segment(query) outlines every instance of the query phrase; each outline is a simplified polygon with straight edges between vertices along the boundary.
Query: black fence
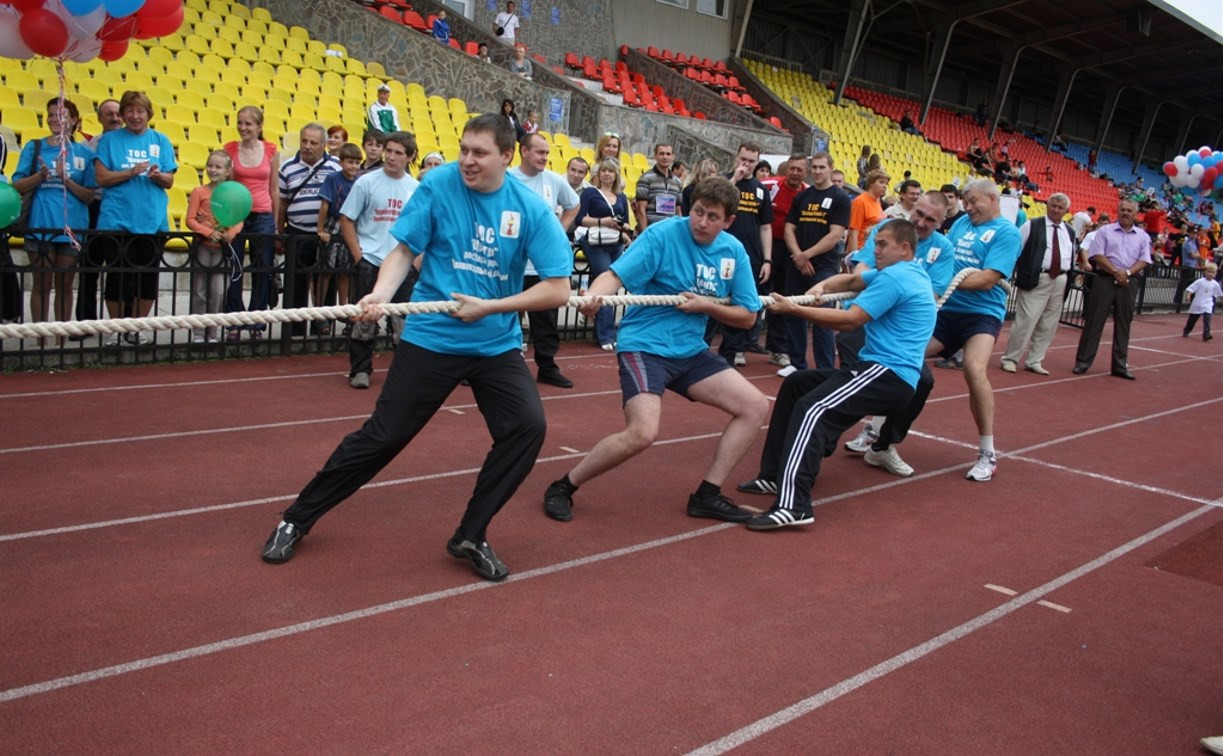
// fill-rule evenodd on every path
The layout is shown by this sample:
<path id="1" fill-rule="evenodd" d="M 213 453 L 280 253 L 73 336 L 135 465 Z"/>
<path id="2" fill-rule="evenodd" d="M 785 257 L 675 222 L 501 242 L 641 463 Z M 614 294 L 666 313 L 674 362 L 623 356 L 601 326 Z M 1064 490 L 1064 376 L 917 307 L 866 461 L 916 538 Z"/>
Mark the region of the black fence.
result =
<path id="1" fill-rule="evenodd" d="M 47 254 L 56 250 L 23 241 L 17 234 L 0 235 L 0 319 L 4 322 L 34 322 L 39 291 L 45 291 L 49 305 L 39 320 L 61 320 L 60 295 L 72 297 L 67 320 L 192 314 L 193 287 L 224 286 L 220 308 L 195 308 L 200 312 L 227 312 L 255 307 L 300 307 L 335 302 L 336 289 L 347 274 L 323 269 L 318 264 L 318 240 L 312 235 L 247 235 L 246 248 L 255 254 L 243 254 L 235 266 L 234 255 L 194 247 L 192 233 L 170 233 L 148 236 L 83 231 L 77 235 L 81 246 L 74 266 L 54 266 Z M 0 353 L 5 371 L 71 368 L 96 365 L 140 364 L 347 352 L 347 324 L 313 321 L 195 332 L 186 328 L 120 336 L 50 337 L 2 340 Z M 594 340 L 593 325 L 573 308 L 560 308 L 559 324 L 563 340 Z M 577 260 L 570 280 L 575 292 L 589 284 L 585 261 Z M 392 338 L 385 327 L 381 329 L 375 348 L 390 349 Z M 48 229 L 48 236 L 63 231 Z"/>

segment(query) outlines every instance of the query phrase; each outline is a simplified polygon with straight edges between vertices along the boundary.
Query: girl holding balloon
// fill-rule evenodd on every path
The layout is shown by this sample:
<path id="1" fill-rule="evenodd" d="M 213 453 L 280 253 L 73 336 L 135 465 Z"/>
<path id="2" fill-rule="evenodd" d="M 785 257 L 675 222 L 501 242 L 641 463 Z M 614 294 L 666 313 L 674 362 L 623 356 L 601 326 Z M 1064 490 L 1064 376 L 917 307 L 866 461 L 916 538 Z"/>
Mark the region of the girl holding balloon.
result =
<path id="1" fill-rule="evenodd" d="M 208 157 L 205 168 L 209 183 L 195 188 L 190 195 L 185 221 L 188 228 L 196 234 L 194 249 L 196 267 L 202 269 L 192 273 L 190 314 L 221 313 L 224 302 L 226 289 L 226 249 L 243 229 L 241 220 L 228 226 L 221 224 L 215 216 L 212 204 L 214 190 L 233 175 L 233 162 L 224 150 L 214 150 Z M 193 329 L 193 342 L 217 341 L 219 329 L 215 327 Z"/>
<path id="2" fill-rule="evenodd" d="M 275 220 L 279 195 L 278 183 L 279 157 L 276 145 L 263 139 L 263 111 L 255 105 L 241 107 L 237 114 L 236 125 L 241 140 L 226 143 L 223 148 L 233 162 L 233 179 L 247 188 L 252 198 L 251 210 L 244 220 L 246 236 L 239 236 L 234 247 L 239 257 L 249 241 L 249 257 L 252 269 L 249 310 L 265 310 L 275 305 L 272 287 L 272 272 L 275 265 Z M 242 299 L 242 283 L 240 279 L 230 283 L 226 305 L 226 312 L 239 312 L 244 310 Z M 253 336 L 259 339 L 265 326 L 251 326 Z M 230 341 L 240 338 L 240 329 L 234 328 L 229 333 Z"/>
<path id="3" fill-rule="evenodd" d="M 32 321 L 50 320 L 49 306 L 52 287 L 55 292 L 55 318 L 60 321 L 72 320 L 73 281 L 80 250 L 65 233 L 54 233 L 46 229 L 87 229 L 89 225 L 89 204 L 94 198 L 94 152 L 73 138 L 81 121 L 78 110 L 72 102 L 55 97 L 48 102 L 45 123 L 52 134 L 42 139 L 28 141 L 23 148 L 14 177 L 14 186 L 21 193 L 33 193 L 27 225 L 32 229 L 45 229 L 25 235 L 25 245 L 34 271 L 30 305 Z"/>

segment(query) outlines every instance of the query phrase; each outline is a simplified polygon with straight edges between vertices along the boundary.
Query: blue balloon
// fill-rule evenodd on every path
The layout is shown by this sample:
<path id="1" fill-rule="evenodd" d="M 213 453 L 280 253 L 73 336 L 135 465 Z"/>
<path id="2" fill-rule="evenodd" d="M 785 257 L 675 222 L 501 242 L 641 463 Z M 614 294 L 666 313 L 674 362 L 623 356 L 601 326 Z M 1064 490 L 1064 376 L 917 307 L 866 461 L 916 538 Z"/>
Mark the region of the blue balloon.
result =
<path id="1" fill-rule="evenodd" d="M 75 17 L 83 16 L 93 12 L 102 4 L 102 0 L 61 0 L 62 4 L 69 14 Z"/>
<path id="2" fill-rule="evenodd" d="M 1186 156 L 1188 164 L 1191 167 L 1202 163 L 1202 159 L 1199 153 L 1194 152 L 1190 153 Z"/>
<path id="3" fill-rule="evenodd" d="M 115 18 L 122 18 L 136 13 L 144 4 L 145 0 L 102 0 L 102 3 L 105 7 L 109 15 Z"/>

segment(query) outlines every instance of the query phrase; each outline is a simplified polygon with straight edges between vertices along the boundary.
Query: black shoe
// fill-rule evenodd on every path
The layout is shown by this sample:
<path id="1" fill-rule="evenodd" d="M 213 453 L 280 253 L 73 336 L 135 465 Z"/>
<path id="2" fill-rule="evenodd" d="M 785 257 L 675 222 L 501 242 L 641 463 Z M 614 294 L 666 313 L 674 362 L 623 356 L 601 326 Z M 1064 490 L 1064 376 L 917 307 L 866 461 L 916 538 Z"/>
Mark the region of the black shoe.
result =
<path id="1" fill-rule="evenodd" d="M 1204 335 L 1203 336 L 1203 341 L 1209 341 L 1213 339 L 1213 335 L 1211 334 L 1206 334 Z"/>
<path id="2" fill-rule="evenodd" d="M 694 517 L 717 519 L 729 522 L 745 522 L 752 517 L 751 513 L 738 507 L 728 498 L 721 494 L 699 499 L 695 493 L 689 496 L 687 508 L 687 516 Z"/>
<path id="3" fill-rule="evenodd" d="M 1122 378 L 1130 381 L 1136 380 L 1136 376 L 1135 376 L 1126 369 L 1120 370 L 1113 370 L 1111 374 L 1116 377 Z"/>
<path id="4" fill-rule="evenodd" d="M 1077 365 L 1072 370 L 1073 374 L 1080 375 L 1086 373 L 1089 367 L 1082 365 Z"/>
<path id="5" fill-rule="evenodd" d="M 566 522 L 572 520 L 572 513 L 573 503 L 571 495 L 562 481 L 555 481 L 546 489 L 544 497 L 544 509 L 547 516 L 555 520 Z"/>
<path id="6" fill-rule="evenodd" d="M 753 530 L 768 530 L 791 526 L 805 525 L 814 523 L 812 511 L 808 509 L 804 510 L 793 510 L 774 506 L 767 512 L 753 517 L 747 521 L 747 528 Z"/>
<path id="7" fill-rule="evenodd" d="M 563 388 L 572 388 L 574 385 L 572 381 L 567 378 L 556 368 L 550 369 L 543 369 L 539 371 L 537 378 L 537 382 L 551 385 Z"/>
<path id="8" fill-rule="evenodd" d="M 746 346 L 745 351 L 757 354 L 770 354 L 769 350 L 757 343 L 750 343 Z"/>
<path id="9" fill-rule="evenodd" d="M 737 490 L 744 493 L 767 495 L 774 495 L 778 492 L 776 482 L 762 478 L 758 478 L 741 483 L 736 486 Z"/>
<path id="10" fill-rule="evenodd" d="M 457 534 L 447 542 L 446 549 L 449 554 L 456 558 L 469 560 L 473 570 L 482 577 L 491 581 L 501 581 L 509 575 L 509 568 L 496 556 L 486 540 L 478 544 L 462 538 Z"/>
<path id="11" fill-rule="evenodd" d="M 281 564 L 292 558 L 295 552 L 295 545 L 304 537 L 304 533 L 295 525 L 282 521 L 273 532 L 265 544 L 262 553 L 263 561 L 274 564 Z"/>

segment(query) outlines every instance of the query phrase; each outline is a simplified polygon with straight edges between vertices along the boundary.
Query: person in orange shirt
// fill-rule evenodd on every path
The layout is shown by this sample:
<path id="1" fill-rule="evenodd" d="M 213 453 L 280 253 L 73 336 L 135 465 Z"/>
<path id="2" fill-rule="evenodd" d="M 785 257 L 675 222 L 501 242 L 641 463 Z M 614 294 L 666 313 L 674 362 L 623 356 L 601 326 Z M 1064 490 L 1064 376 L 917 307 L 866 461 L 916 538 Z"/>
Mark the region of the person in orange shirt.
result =
<path id="1" fill-rule="evenodd" d="M 860 248 L 874 227 L 884 216 L 881 199 L 887 193 L 890 180 L 890 176 L 881 170 L 873 170 L 868 173 L 866 179 L 866 190 L 857 196 L 851 203 L 851 211 L 846 248 L 846 258 Z"/>
<path id="2" fill-rule="evenodd" d="M 216 186 L 231 179 L 233 169 L 232 158 L 223 150 L 215 150 L 208 157 L 205 168 L 210 183 L 195 188 L 190 195 L 185 222 L 188 228 L 196 234 L 193 246 L 194 266 L 199 269 L 191 274 L 190 314 L 220 313 L 224 304 L 228 276 L 225 250 L 242 229 L 242 221 L 230 227 L 222 227 L 213 215 L 211 208 L 211 197 Z M 217 341 L 220 329 L 214 326 L 206 329 L 200 328 L 193 329 L 193 342 Z M 230 246 L 230 257 L 234 253 Z"/>

